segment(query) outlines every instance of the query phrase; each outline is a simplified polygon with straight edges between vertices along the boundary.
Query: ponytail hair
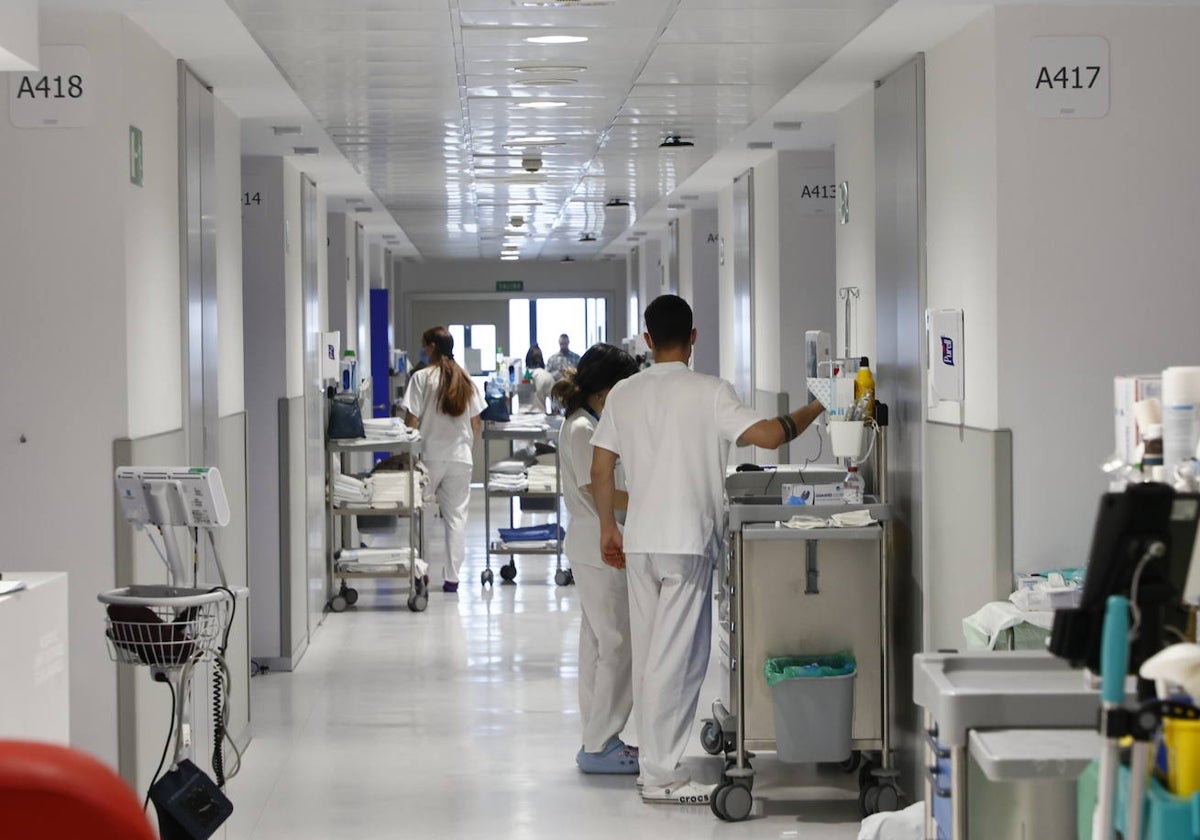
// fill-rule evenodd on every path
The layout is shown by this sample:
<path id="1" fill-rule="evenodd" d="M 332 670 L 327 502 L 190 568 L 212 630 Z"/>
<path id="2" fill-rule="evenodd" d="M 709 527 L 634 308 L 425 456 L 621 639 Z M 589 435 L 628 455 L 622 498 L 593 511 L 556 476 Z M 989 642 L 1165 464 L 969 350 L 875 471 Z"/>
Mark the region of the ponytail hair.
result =
<path id="1" fill-rule="evenodd" d="M 628 353 L 610 344 L 601 343 L 595 345 L 584 353 L 574 371 L 569 370 L 554 386 L 551 393 L 554 400 L 563 406 L 565 415 L 569 416 L 586 405 L 589 398 L 612 387 L 618 382 L 638 372 L 637 363 Z"/>
<path id="2" fill-rule="evenodd" d="M 437 326 L 426 330 L 422 336 L 422 343 L 434 347 L 430 360 L 430 366 L 436 367 L 440 374 L 440 379 L 436 403 L 441 413 L 454 417 L 460 417 L 468 407 L 474 386 L 466 372 L 453 360 L 454 338 L 444 326 Z"/>

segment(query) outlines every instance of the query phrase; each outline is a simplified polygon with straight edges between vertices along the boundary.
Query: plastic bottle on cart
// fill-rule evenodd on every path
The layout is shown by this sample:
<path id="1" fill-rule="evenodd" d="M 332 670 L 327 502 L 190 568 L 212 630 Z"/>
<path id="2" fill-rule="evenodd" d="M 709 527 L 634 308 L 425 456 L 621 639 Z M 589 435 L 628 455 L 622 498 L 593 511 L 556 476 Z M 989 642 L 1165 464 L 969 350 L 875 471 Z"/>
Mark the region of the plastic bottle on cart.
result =
<path id="1" fill-rule="evenodd" d="M 864 500 L 865 483 L 856 466 L 851 465 L 843 479 L 842 486 L 842 500 L 845 504 L 862 505 Z"/>
<path id="2" fill-rule="evenodd" d="M 869 367 L 869 357 L 863 356 L 860 360 L 858 372 L 855 377 L 854 398 L 856 402 L 862 398 L 864 394 L 870 394 L 863 420 L 870 421 L 874 416 L 876 385 L 873 375 Z"/>
<path id="3" fill-rule="evenodd" d="M 341 388 L 343 392 L 354 392 L 357 388 L 356 364 L 357 366 L 356 352 L 352 350 L 344 350 L 342 356 L 340 365 L 341 383 Z"/>

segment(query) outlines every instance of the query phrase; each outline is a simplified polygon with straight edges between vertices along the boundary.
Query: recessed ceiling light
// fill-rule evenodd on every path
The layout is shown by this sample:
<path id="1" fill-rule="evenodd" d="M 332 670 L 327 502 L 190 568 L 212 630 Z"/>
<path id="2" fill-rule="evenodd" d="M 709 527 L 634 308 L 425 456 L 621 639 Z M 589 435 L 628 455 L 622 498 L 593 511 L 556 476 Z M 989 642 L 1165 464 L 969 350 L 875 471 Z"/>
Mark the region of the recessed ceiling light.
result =
<path id="1" fill-rule="evenodd" d="M 300 126 L 288 125 L 284 125 L 280 126 L 273 126 L 272 128 L 275 136 L 290 135 L 297 135 L 302 133 L 302 130 Z"/>
<path id="2" fill-rule="evenodd" d="M 520 257 L 513 255 L 515 256 L 500 256 L 501 261 L 518 261 Z"/>
<path id="3" fill-rule="evenodd" d="M 316 155 L 320 153 L 320 148 L 316 146 L 298 146 L 293 148 L 293 153 L 296 155 Z"/>
<path id="4" fill-rule="evenodd" d="M 775 130 L 786 131 L 792 131 L 801 130 L 804 123 L 801 121 L 776 121 L 772 123 Z"/>
<path id="5" fill-rule="evenodd" d="M 681 210 L 686 209 L 686 205 L 682 203 L 669 203 L 666 207 L 670 210 Z"/>
<path id="6" fill-rule="evenodd" d="M 524 38 L 525 42 L 532 44 L 547 45 L 556 45 L 575 44 L 587 42 L 589 38 L 585 36 L 575 35 L 538 35 Z"/>
<path id="7" fill-rule="evenodd" d="M 565 74 L 580 72 L 586 72 L 587 68 L 585 66 L 573 65 L 520 65 L 513 68 L 514 72 L 521 73 L 542 73 Z"/>
<path id="8" fill-rule="evenodd" d="M 544 135 L 530 135 L 528 136 L 519 136 L 510 138 L 503 143 L 504 147 L 521 146 L 546 145 L 556 144 L 559 142 L 557 137 Z"/>
<path id="9" fill-rule="evenodd" d="M 545 100 L 533 100 L 535 101 L 522 102 L 517 104 L 517 108 L 536 109 L 551 109 L 556 108 L 565 107 L 569 104 L 565 101 Z"/>
<path id="10" fill-rule="evenodd" d="M 766 150 L 773 149 L 774 142 L 770 141 L 751 141 L 747 143 L 747 148 L 753 150 Z"/>
<path id="11" fill-rule="evenodd" d="M 577 80 L 566 78 L 548 78 L 514 82 L 508 86 L 514 88 L 541 87 L 548 87 L 563 86 L 577 83 Z"/>

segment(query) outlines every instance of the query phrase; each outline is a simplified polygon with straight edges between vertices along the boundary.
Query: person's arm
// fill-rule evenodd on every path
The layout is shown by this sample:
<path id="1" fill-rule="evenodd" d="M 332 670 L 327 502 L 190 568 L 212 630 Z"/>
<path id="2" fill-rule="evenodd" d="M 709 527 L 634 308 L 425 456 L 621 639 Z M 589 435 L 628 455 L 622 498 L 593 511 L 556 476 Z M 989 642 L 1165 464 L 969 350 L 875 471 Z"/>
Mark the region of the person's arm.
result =
<path id="1" fill-rule="evenodd" d="M 627 491 L 618 490 L 614 490 L 613 503 L 614 511 L 627 511 L 629 499 Z M 591 483 L 580 487 L 583 491 L 594 497 Z"/>
<path id="2" fill-rule="evenodd" d="M 481 435 L 483 424 L 482 418 L 478 415 L 471 418 L 471 425 L 474 438 L 479 438 Z"/>
<path id="3" fill-rule="evenodd" d="M 419 418 L 410 411 L 405 410 L 405 423 L 407 427 L 414 429 L 419 429 Z"/>
<path id="4" fill-rule="evenodd" d="M 603 562 L 612 567 L 619 569 L 625 568 L 625 560 L 622 535 L 616 520 L 615 511 L 617 491 L 615 485 L 615 468 L 618 458 L 617 454 L 602 447 L 594 446 L 591 468 L 591 492 L 595 500 L 601 527 L 601 552 Z"/>
<path id="5" fill-rule="evenodd" d="M 737 441 L 737 446 L 753 446 L 771 451 L 798 437 L 824 412 L 824 407 L 819 401 L 815 400 L 791 414 L 775 418 L 760 420 L 745 430 Z"/>

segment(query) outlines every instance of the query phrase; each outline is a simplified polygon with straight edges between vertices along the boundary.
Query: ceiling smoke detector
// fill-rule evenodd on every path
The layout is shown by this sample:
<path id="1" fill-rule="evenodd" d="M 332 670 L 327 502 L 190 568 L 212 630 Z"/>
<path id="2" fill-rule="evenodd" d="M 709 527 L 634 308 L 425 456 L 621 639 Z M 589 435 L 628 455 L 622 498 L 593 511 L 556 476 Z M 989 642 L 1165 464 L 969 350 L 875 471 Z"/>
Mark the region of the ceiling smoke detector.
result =
<path id="1" fill-rule="evenodd" d="M 613 198 L 605 203 L 605 207 L 613 208 L 624 207 L 629 207 L 630 205 L 628 201 L 620 198 Z"/>
<path id="2" fill-rule="evenodd" d="M 659 148 L 669 149 L 680 148 L 694 147 L 694 141 L 684 139 L 679 135 L 669 135 L 661 142 Z"/>
<path id="3" fill-rule="evenodd" d="M 510 218 L 509 222 L 512 228 L 520 228 L 524 225 L 525 221 L 524 217 L 519 215 L 515 215 Z"/>
<path id="4" fill-rule="evenodd" d="M 579 238 L 579 242 L 596 242 L 596 236 L 591 233 L 583 233 Z"/>

